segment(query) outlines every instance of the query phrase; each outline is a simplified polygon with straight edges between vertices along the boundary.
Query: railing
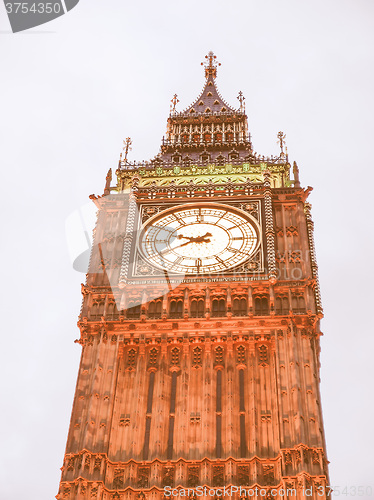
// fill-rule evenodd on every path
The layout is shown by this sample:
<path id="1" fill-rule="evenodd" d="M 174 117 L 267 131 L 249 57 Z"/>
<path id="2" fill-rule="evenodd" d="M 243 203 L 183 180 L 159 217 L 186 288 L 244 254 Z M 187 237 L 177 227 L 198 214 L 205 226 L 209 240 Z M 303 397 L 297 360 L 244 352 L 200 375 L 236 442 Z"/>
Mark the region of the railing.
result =
<path id="1" fill-rule="evenodd" d="M 163 169 L 172 169 L 176 167 L 186 168 L 197 167 L 205 168 L 209 165 L 219 166 L 232 165 L 234 166 L 246 164 L 253 165 L 257 165 L 262 163 L 266 163 L 280 165 L 286 165 L 288 162 L 288 157 L 287 155 L 276 157 L 272 156 L 268 157 L 258 155 L 255 153 L 249 155 L 249 157 L 242 157 L 235 159 L 227 160 L 227 162 L 222 162 L 222 160 L 214 160 L 206 161 L 196 160 L 176 162 L 159 160 L 157 159 L 147 162 L 146 161 L 140 162 L 135 161 L 133 162 L 127 162 L 121 161 L 119 164 L 119 171 L 134 170 L 142 169 L 149 170 L 153 170 L 159 167 Z"/>

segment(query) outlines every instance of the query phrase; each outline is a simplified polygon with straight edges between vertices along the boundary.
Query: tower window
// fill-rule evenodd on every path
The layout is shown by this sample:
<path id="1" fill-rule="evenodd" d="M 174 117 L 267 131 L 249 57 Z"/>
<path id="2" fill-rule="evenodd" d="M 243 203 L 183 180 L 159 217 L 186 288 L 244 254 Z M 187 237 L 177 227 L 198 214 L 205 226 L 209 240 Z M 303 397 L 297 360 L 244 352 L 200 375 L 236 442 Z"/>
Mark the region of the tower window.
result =
<path id="1" fill-rule="evenodd" d="M 215 100 L 214 103 L 214 105 L 219 105 L 219 101 L 217 100 Z"/>
<path id="2" fill-rule="evenodd" d="M 205 111 L 205 113 L 211 113 L 211 110 L 208 106 Z"/>
<path id="3" fill-rule="evenodd" d="M 126 315 L 128 319 L 140 319 L 141 307 L 140 305 L 133 305 L 133 303 L 130 303 L 128 308 L 126 312 Z"/>
<path id="4" fill-rule="evenodd" d="M 200 318 L 204 317 L 205 305 L 205 301 L 202 297 L 201 299 L 192 299 L 191 302 L 190 312 L 190 316 L 194 318 Z"/>
<path id="5" fill-rule="evenodd" d="M 289 301 L 287 296 L 277 296 L 275 302 L 275 307 L 277 316 L 278 315 L 285 315 L 289 313 Z"/>
<path id="6" fill-rule="evenodd" d="M 108 320 L 117 320 L 119 316 L 118 310 L 116 305 L 115 301 L 110 301 L 107 308 L 107 313 L 106 315 Z"/>
<path id="7" fill-rule="evenodd" d="M 148 317 L 152 319 L 157 319 L 161 318 L 162 308 L 162 302 L 161 300 L 157 300 L 155 301 L 151 301 L 148 306 Z"/>
<path id="8" fill-rule="evenodd" d="M 224 107 L 222 107 L 221 110 L 221 112 L 225 112 L 228 110 Z"/>
<path id="9" fill-rule="evenodd" d="M 199 102 L 199 106 L 201 106 L 205 104 L 203 103 L 205 102 L 201 101 Z"/>
<path id="10" fill-rule="evenodd" d="M 102 317 L 104 310 L 104 302 L 102 299 L 98 299 L 98 300 L 94 302 L 91 308 L 90 314 L 90 318 L 93 319 L 99 319 Z"/>
<path id="11" fill-rule="evenodd" d="M 236 316 L 243 316 L 247 315 L 247 299 L 245 298 L 234 298 L 233 303 L 233 315 Z"/>
<path id="12" fill-rule="evenodd" d="M 257 296 L 259 297 L 255 297 L 254 304 L 255 305 L 255 309 L 254 314 L 259 316 L 268 315 L 269 313 L 269 304 L 268 297 L 264 296 Z"/>
<path id="13" fill-rule="evenodd" d="M 292 311 L 296 314 L 300 314 L 305 313 L 306 309 L 305 305 L 305 301 L 304 296 L 300 294 L 301 295 L 293 295 L 292 298 Z"/>
<path id="14" fill-rule="evenodd" d="M 195 113 L 195 110 L 193 108 L 190 110 L 190 114 Z"/>
<path id="15" fill-rule="evenodd" d="M 207 94 L 207 97 L 212 97 L 212 92 L 209 91 Z"/>
<path id="16" fill-rule="evenodd" d="M 182 318 L 183 316 L 183 300 L 179 299 L 180 300 L 176 300 L 172 299 L 170 303 L 170 307 L 169 314 L 170 318 Z"/>
<path id="17" fill-rule="evenodd" d="M 222 317 L 226 315 L 226 300 L 223 298 L 219 299 L 213 299 L 212 304 L 212 316 L 215 317 Z"/>

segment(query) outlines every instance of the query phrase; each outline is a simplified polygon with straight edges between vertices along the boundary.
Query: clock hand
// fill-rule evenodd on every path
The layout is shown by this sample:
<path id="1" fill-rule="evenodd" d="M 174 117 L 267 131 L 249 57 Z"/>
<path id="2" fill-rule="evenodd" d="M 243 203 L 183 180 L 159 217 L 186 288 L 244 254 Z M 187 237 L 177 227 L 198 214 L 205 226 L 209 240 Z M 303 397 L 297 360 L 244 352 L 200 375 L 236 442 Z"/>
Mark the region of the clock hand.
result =
<path id="1" fill-rule="evenodd" d="M 182 244 L 175 247 L 169 248 L 164 250 L 160 252 L 159 251 L 160 255 L 162 255 L 178 248 L 180 248 L 187 245 L 191 243 L 191 241 L 187 241 L 189 242 L 186 242 Z"/>

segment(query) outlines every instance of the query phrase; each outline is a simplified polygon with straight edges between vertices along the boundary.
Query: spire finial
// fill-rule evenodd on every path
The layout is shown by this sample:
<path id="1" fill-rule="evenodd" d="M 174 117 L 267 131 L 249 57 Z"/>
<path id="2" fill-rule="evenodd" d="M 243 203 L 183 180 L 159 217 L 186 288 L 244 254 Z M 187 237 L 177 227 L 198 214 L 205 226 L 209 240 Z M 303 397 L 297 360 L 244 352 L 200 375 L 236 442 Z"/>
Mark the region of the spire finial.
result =
<path id="1" fill-rule="evenodd" d="M 174 113 L 175 111 L 176 106 L 179 101 L 177 94 L 174 94 L 173 99 L 172 97 L 171 102 L 172 104 L 170 106 L 170 113 Z"/>
<path id="2" fill-rule="evenodd" d="M 222 65 L 220 64 L 222 63 L 216 62 L 217 56 L 211 51 L 209 51 L 208 55 L 205 56 L 206 61 L 200 64 L 205 66 L 205 76 L 207 79 L 210 75 L 211 76 L 216 79 L 217 73 L 217 66 L 218 66 Z"/>
<path id="3" fill-rule="evenodd" d="M 280 156 L 282 157 L 285 156 L 283 149 L 285 145 L 285 142 L 286 134 L 285 134 L 281 131 L 279 131 L 277 135 L 277 136 L 279 140 L 277 141 L 280 146 L 281 152 Z"/>
<path id="4" fill-rule="evenodd" d="M 123 149 L 125 151 L 124 160 L 123 159 L 125 165 L 127 162 L 127 158 L 129 150 L 131 150 L 132 141 L 130 137 L 127 137 L 126 140 L 123 141 L 124 146 Z"/>
<path id="5" fill-rule="evenodd" d="M 243 112 L 245 111 L 245 102 L 244 104 L 245 98 L 242 92 L 243 91 L 239 91 L 237 98 L 239 100 L 240 104 L 240 111 Z"/>

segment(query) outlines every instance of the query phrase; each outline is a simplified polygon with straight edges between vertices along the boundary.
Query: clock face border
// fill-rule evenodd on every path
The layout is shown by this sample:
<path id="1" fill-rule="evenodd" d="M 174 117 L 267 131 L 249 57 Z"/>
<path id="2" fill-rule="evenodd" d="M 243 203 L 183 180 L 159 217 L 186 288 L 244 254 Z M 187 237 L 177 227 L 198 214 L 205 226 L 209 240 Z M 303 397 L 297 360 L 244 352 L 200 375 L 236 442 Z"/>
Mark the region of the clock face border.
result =
<path id="1" fill-rule="evenodd" d="M 237 272 L 261 272 L 260 267 L 262 267 L 260 263 L 244 269 L 237 269 L 254 259 L 259 253 L 262 246 L 262 228 L 260 212 L 260 200 L 250 200 L 252 202 L 242 203 L 240 207 L 223 203 L 206 201 L 202 202 L 187 202 L 180 204 L 176 203 L 170 204 L 164 209 L 159 210 L 153 215 L 140 221 L 141 226 L 139 227 L 140 235 L 138 242 L 137 249 L 143 263 L 142 268 L 156 269 L 161 273 L 165 273 L 179 275 L 184 274 L 186 278 L 197 279 L 202 277 L 211 275 L 216 277 Z M 144 249 L 142 244 L 146 233 L 150 226 L 157 226 L 157 221 L 164 219 L 172 214 L 180 212 L 184 210 L 190 211 L 203 208 L 214 209 L 221 211 L 230 212 L 248 223 L 255 237 L 255 244 L 245 258 L 232 259 L 232 263 L 228 266 L 222 264 L 217 270 L 204 270 L 204 265 L 201 266 L 203 270 L 199 272 L 191 266 L 191 270 L 183 270 L 173 269 L 167 266 L 163 266 L 158 262 L 153 260 L 149 261 L 149 255 Z M 246 210 L 241 209 L 242 205 L 254 207 L 258 220 Z M 148 204 L 143 204 L 143 211 L 153 207 Z M 149 273 L 143 272 L 135 274 L 139 277 Z M 186 238 L 181 241 L 186 243 Z M 197 222 L 191 226 L 200 224 Z M 261 255 L 258 260 L 262 261 Z M 239 250 L 238 253 L 244 253 Z"/>

